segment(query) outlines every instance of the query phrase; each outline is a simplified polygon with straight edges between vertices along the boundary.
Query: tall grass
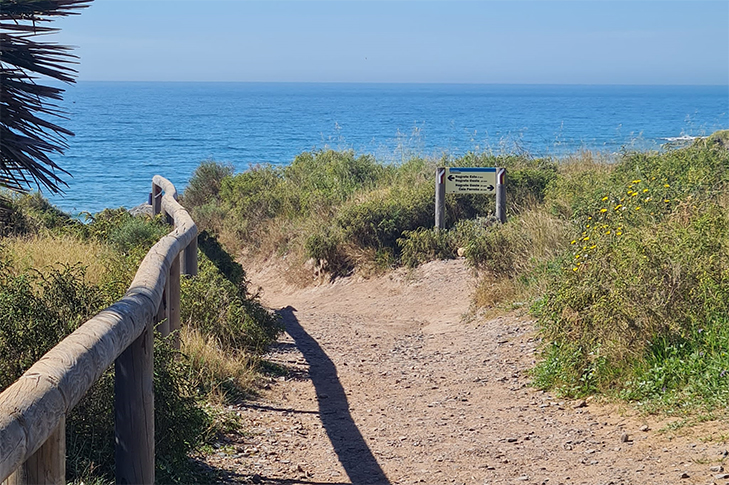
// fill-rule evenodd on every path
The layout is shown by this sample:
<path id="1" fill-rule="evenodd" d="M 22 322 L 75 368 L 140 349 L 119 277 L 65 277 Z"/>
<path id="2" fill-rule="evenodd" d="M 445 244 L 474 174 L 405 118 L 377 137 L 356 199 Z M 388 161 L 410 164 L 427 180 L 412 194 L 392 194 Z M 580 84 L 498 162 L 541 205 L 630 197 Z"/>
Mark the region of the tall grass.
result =
<path id="1" fill-rule="evenodd" d="M 726 405 L 727 393 L 725 335 L 727 319 L 727 282 L 729 227 L 725 194 L 729 175 L 729 153 L 723 149 L 698 145 L 662 153 L 630 153 L 610 169 L 571 174 L 570 183 L 555 184 L 553 196 L 565 195 L 562 208 L 571 212 L 574 221 L 570 251 L 560 257 L 560 268 L 552 276 L 548 291 L 535 305 L 545 343 L 545 360 L 536 368 L 536 384 L 556 388 L 571 396 L 602 392 L 635 400 L 657 400 L 673 410 L 691 401 L 707 406 Z"/>
<path id="2" fill-rule="evenodd" d="M 7 197 L 3 231 L 6 235 L 0 241 L 0 392 L 11 384 L 46 352 L 93 315 L 122 296 L 128 287 L 142 259 L 153 243 L 172 229 L 159 218 L 133 217 L 124 209 L 106 210 L 90 216 L 87 225 L 73 220 L 37 196 Z M 200 270 L 198 275 L 182 281 L 181 311 L 187 327 L 182 336 L 183 353 L 176 352 L 165 339 L 155 338 L 155 387 L 156 477 L 162 483 L 197 483 L 212 479 L 190 465 L 189 454 L 210 438 L 214 421 L 201 403 L 206 400 L 217 404 L 251 392 L 259 356 L 278 335 L 281 329 L 277 318 L 262 306 L 255 295 L 249 295 L 244 271 L 212 238 L 204 234 L 200 241 Z M 113 478 L 113 369 L 108 369 L 67 418 L 68 465 L 66 477 L 70 480 L 102 483 Z"/>
<path id="3" fill-rule="evenodd" d="M 97 285 L 101 284 L 108 267 L 108 261 L 112 258 L 113 250 L 108 244 L 95 240 L 83 240 L 67 234 L 58 236 L 42 236 L 36 235 L 24 237 L 9 237 L 2 240 L 1 246 L 6 262 L 11 270 L 19 274 L 26 273 L 33 269 L 47 274 L 51 270 L 65 267 L 82 266 L 85 270 L 85 280 L 92 285 Z"/>
<path id="4" fill-rule="evenodd" d="M 398 242 L 406 233 L 432 227 L 434 208 L 434 167 L 442 164 L 467 166 L 494 165 L 510 167 L 510 193 L 512 213 L 516 213 L 542 201 L 546 187 L 556 173 L 556 165 L 550 160 L 534 160 L 525 156 L 494 157 L 481 154 L 470 154 L 458 159 L 429 160 L 415 157 L 398 164 L 382 164 L 370 156 L 357 156 L 352 151 L 340 152 L 326 150 L 298 155 L 287 167 L 255 166 L 245 172 L 218 178 L 225 168 L 212 169 L 206 161 L 191 178 L 191 187 L 208 186 L 221 188 L 201 200 L 195 188 L 191 195 L 193 215 L 202 227 L 214 233 L 232 249 L 265 258 L 279 255 L 299 266 L 310 257 L 333 276 L 351 273 L 355 268 L 370 267 L 388 268 L 401 263 L 402 247 Z M 457 221 L 494 213 L 493 197 L 481 195 L 449 196 L 446 202 L 447 220 L 452 227 Z"/>
<path id="5" fill-rule="evenodd" d="M 665 409 L 682 409 L 693 400 L 708 407 L 726 406 L 729 386 L 727 285 L 729 232 L 727 184 L 729 180 L 729 158 L 723 133 L 686 147 L 656 152 L 629 152 L 608 157 L 584 151 L 559 162 L 520 155 L 496 157 L 472 153 L 456 159 L 428 160 L 415 157 L 398 164 L 381 164 L 369 157 L 357 157 L 351 152 L 320 152 L 301 154 L 289 168 L 257 167 L 243 173 L 223 176 L 219 191 L 195 209 L 216 215 L 210 229 L 249 255 L 284 258 L 295 268 L 311 257 L 319 269 L 336 276 L 369 267 L 415 266 L 431 259 L 463 256 L 482 276 L 474 301 L 480 307 L 531 306 L 543 340 L 542 359 L 534 371 L 534 384 L 572 396 L 601 393 L 620 398 L 658 403 Z M 475 195 L 446 197 L 447 230 L 432 230 L 434 166 L 506 166 L 509 221 L 502 226 L 493 222 L 493 198 Z"/>

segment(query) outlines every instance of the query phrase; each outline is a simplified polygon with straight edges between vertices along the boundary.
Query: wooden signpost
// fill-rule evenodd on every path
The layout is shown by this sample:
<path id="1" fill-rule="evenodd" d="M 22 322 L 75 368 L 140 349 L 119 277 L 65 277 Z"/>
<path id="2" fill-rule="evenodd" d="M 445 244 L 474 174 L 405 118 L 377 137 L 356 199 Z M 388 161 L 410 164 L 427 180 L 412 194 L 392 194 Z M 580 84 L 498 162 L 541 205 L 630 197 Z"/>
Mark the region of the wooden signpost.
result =
<path id="1" fill-rule="evenodd" d="M 474 193 L 487 194 L 495 194 L 496 200 L 496 216 L 502 224 L 506 222 L 505 194 L 505 168 L 493 167 L 438 167 L 436 171 L 435 212 L 435 226 L 437 230 L 445 228 L 445 194 L 451 193 L 458 194 Z"/>

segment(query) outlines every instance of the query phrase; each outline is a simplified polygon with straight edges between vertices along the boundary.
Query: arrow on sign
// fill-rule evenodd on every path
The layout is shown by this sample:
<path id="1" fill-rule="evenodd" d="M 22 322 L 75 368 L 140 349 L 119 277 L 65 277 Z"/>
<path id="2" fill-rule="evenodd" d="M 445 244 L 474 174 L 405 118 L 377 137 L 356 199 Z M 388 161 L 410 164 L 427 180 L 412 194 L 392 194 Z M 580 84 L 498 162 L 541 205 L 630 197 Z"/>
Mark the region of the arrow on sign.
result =
<path id="1" fill-rule="evenodd" d="M 454 176 L 453 175 L 449 175 L 448 178 L 448 180 L 452 181 L 454 180 Z"/>

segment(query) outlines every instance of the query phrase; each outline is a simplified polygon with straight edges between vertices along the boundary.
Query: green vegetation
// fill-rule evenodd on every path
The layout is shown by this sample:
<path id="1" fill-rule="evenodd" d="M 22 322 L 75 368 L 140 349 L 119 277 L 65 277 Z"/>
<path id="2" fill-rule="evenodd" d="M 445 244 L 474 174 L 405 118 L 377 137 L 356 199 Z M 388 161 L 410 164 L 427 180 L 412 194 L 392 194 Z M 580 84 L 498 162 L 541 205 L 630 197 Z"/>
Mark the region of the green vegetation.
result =
<path id="1" fill-rule="evenodd" d="M 295 269 L 311 257 L 318 268 L 334 277 L 357 271 L 366 273 L 401 265 L 413 267 L 433 259 L 463 256 L 482 276 L 475 298 L 475 307 L 502 310 L 528 305 L 536 316 L 542 340 L 542 358 L 534 372 L 534 384 L 573 397 L 597 393 L 646 404 L 647 408 L 671 412 L 699 407 L 710 409 L 729 404 L 729 280 L 729 231 L 727 185 L 729 178 L 729 154 L 724 146 L 725 133 L 719 133 L 688 146 L 659 152 L 628 152 L 606 159 L 584 152 L 562 161 L 515 156 L 467 155 L 458 159 L 427 160 L 416 158 L 390 166 L 351 152 L 324 151 L 302 154 L 288 167 L 257 166 L 243 173 L 231 174 L 228 168 L 207 161 L 192 178 L 197 187 L 220 187 L 194 199 L 193 216 L 232 249 L 263 258 L 279 257 Z M 507 166 L 509 221 L 501 226 L 493 220 L 493 198 L 473 195 L 447 196 L 447 230 L 432 230 L 435 166 Z M 215 183 L 204 183 L 207 177 L 215 177 Z"/>
<path id="2" fill-rule="evenodd" d="M 709 408 L 727 405 L 729 394 L 727 340 L 727 280 L 729 231 L 726 192 L 729 175 L 729 152 L 722 148 L 704 143 L 662 154 L 646 153 L 627 154 L 610 170 L 585 174 L 576 173 L 553 186 L 547 199 L 568 201 L 551 205 L 559 210 L 573 213 L 571 251 L 560 256 L 560 270 L 552 275 L 548 292 L 534 305 L 545 340 L 545 359 L 536 370 L 537 385 L 557 388 L 569 396 L 601 392 L 631 400 L 648 401 L 669 411 L 699 404 Z"/>
<path id="3" fill-rule="evenodd" d="M 0 247 L 0 356 L 0 392 L 8 386 L 54 345 L 96 313 L 123 296 L 148 249 L 171 229 L 160 218 L 133 217 L 124 209 L 106 210 L 89 217 L 87 225 L 74 220 L 51 206 L 38 195 L 8 195 L 3 199 Z M 185 328 L 181 335 L 181 351 L 174 350 L 170 343 L 157 336 L 155 342 L 155 427 L 157 480 L 163 483 L 188 483 L 215 480 L 197 470 L 189 455 L 216 436 L 218 424 L 209 404 L 222 403 L 252 391 L 260 355 L 281 331 L 279 320 L 259 304 L 257 296 L 248 293 L 244 270 L 208 234 L 200 238 L 199 275 L 182 280 L 181 311 Z M 67 419 L 68 479 L 80 482 L 113 480 L 114 447 L 113 428 L 113 366 L 74 409 Z"/>
<path id="4" fill-rule="evenodd" d="M 285 254 L 295 267 L 312 257 L 325 271 L 335 276 L 348 274 L 356 268 L 374 270 L 389 268 L 403 261 L 411 265 L 435 255 L 453 255 L 460 240 L 457 236 L 426 235 L 421 230 L 433 225 L 433 174 L 437 163 L 416 157 L 399 165 L 383 165 L 370 156 L 357 156 L 352 152 L 327 151 L 301 154 L 287 167 L 256 166 L 243 173 L 231 175 L 227 167 L 206 161 L 197 170 L 183 199 L 192 210 L 193 217 L 200 226 L 214 233 L 232 250 L 245 250 L 262 258 Z M 542 200 L 549 181 L 556 177 L 556 163 L 546 160 L 534 160 L 524 157 L 498 157 L 470 154 L 458 160 L 440 160 L 444 164 L 470 166 L 497 165 L 510 168 L 510 195 L 514 214 Z M 446 205 L 447 217 L 451 224 L 493 212 L 493 198 L 481 195 L 448 196 Z M 219 191 L 206 189 L 219 186 Z"/>

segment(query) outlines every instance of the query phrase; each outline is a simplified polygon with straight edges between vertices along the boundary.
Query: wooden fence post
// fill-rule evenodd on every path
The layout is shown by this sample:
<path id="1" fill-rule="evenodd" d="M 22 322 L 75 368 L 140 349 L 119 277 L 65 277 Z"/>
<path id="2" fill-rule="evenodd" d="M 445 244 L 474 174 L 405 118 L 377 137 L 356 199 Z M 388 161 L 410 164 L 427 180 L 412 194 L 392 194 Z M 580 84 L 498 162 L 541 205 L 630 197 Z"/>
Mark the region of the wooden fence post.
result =
<path id="1" fill-rule="evenodd" d="M 150 320 L 142 334 L 115 360 L 115 427 L 116 443 L 115 450 L 116 484 L 154 484 L 154 458 L 155 454 L 154 437 L 153 357 L 153 325 Z"/>
<path id="2" fill-rule="evenodd" d="M 181 273 L 190 276 L 195 276 L 198 272 L 197 249 L 198 248 L 197 237 L 195 237 L 184 250 L 184 255 L 181 266 Z"/>
<path id="3" fill-rule="evenodd" d="M 173 340 L 173 345 L 178 351 L 180 347 L 179 338 L 179 330 L 181 325 L 180 321 L 181 317 L 180 310 L 180 279 L 181 275 L 180 260 L 180 254 L 173 260 L 168 277 L 168 282 L 167 289 L 169 294 L 168 303 L 169 304 L 167 314 L 168 322 L 168 332 L 174 333 Z"/>
<path id="4" fill-rule="evenodd" d="M 162 196 L 162 191 L 161 187 L 157 185 L 153 181 L 152 185 L 151 206 L 152 204 L 153 214 L 155 216 L 161 212 Z"/>
<path id="5" fill-rule="evenodd" d="M 443 229 L 445 229 L 445 176 L 446 170 L 443 166 L 436 169 L 435 194 L 435 227 L 436 231 Z"/>
<path id="6" fill-rule="evenodd" d="M 66 485 L 66 452 L 65 429 L 65 416 L 59 422 L 57 427 L 42 446 L 32 455 L 2 484 L 7 485 L 34 485 L 38 484 L 61 485 Z"/>
<path id="7" fill-rule="evenodd" d="M 163 294 L 159 305 L 157 314 L 154 317 L 153 324 L 164 338 L 170 334 L 170 321 L 169 317 L 170 299 L 170 293 L 169 289 L 170 283 L 170 275 L 168 274 L 166 278 Z"/>

